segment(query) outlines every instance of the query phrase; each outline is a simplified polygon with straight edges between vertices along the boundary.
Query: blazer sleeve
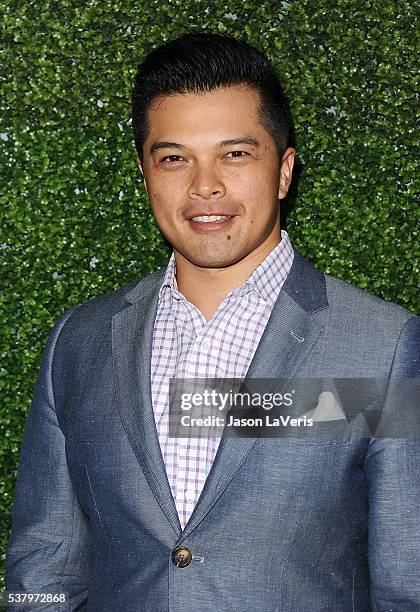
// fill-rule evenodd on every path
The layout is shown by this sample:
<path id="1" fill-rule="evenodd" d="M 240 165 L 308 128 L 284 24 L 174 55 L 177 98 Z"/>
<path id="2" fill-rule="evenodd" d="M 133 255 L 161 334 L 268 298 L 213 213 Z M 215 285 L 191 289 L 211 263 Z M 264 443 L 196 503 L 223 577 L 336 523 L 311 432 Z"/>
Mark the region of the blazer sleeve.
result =
<path id="1" fill-rule="evenodd" d="M 369 486 L 369 507 L 368 544 L 371 602 L 373 612 L 413 612 L 420 609 L 420 446 L 419 423 L 420 418 L 419 391 L 420 368 L 419 359 L 420 335 L 420 317 L 412 317 L 406 323 L 400 335 L 395 352 L 383 410 L 389 417 L 388 424 L 379 437 L 371 438 L 365 465 Z M 392 435 L 384 437 L 392 429 Z M 406 427 L 410 422 L 410 430 Z"/>
<path id="2" fill-rule="evenodd" d="M 6 554 L 6 590 L 14 592 L 49 593 L 66 593 L 68 603 L 61 608 L 56 602 L 36 606 L 37 610 L 86 610 L 91 565 L 88 518 L 78 503 L 67 468 L 65 448 L 65 438 L 58 422 L 55 408 L 51 375 L 55 346 L 62 328 L 77 306 L 64 313 L 53 329 L 44 352 L 33 399 L 25 426 L 16 483 L 12 513 L 12 530 Z M 19 605 L 19 610 L 31 610 L 30 606 Z"/>

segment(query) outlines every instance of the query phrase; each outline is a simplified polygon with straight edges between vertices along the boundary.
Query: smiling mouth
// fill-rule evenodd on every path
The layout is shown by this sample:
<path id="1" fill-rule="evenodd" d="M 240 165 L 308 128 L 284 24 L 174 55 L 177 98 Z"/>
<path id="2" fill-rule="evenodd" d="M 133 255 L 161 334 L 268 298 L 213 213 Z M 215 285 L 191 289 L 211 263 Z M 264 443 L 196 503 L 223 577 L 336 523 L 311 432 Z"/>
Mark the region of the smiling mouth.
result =
<path id="1" fill-rule="evenodd" d="M 229 219 L 233 217 L 232 216 L 224 215 L 203 215 L 199 216 L 193 217 L 190 220 L 194 222 L 207 223 L 221 222 Z"/>
<path id="2" fill-rule="evenodd" d="M 196 232 L 202 235 L 211 232 L 215 232 L 224 230 L 229 228 L 234 221 L 235 215 L 198 215 L 189 219 L 190 227 Z"/>

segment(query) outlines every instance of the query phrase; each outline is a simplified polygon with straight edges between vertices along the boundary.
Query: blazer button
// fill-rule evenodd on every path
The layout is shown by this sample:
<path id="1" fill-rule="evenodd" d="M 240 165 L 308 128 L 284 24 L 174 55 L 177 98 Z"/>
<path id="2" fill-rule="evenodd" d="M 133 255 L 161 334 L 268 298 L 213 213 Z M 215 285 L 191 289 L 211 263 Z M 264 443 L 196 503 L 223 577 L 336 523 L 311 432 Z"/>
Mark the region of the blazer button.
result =
<path id="1" fill-rule="evenodd" d="M 183 568 L 189 565 L 192 559 L 192 554 L 188 547 L 180 546 L 175 548 L 172 552 L 172 562 L 178 567 Z"/>

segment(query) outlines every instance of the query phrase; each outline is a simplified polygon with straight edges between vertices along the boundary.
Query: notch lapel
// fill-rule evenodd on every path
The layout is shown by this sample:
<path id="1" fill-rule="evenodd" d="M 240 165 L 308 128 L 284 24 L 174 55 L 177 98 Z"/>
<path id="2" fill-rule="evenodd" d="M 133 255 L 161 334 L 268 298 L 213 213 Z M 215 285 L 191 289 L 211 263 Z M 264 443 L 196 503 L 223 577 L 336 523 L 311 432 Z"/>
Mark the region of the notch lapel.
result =
<path id="1" fill-rule="evenodd" d="M 156 499 L 181 542 L 189 535 L 206 516 L 236 473 L 256 442 L 257 438 L 244 438 L 234 434 L 234 428 L 229 436 L 223 436 L 203 490 L 188 523 L 182 532 L 164 464 L 155 423 L 151 395 L 151 349 L 153 326 L 157 309 L 159 291 L 165 270 L 159 270 L 153 274 L 141 280 L 125 298 L 131 305 L 114 315 L 112 322 L 112 345 L 119 409 L 125 431 L 141 468 Z M 323 328 L 313 317 L 313 313 L 328 307 L 324 275 L 316 269 L 295 250 L 294 261 L 285 284 L 280 292 L 245 378 L 292 378 L 299 370 L 323 332 Z"/>
<path id="2" fill-rule="evenodd" d="M 126 434 L 151 489 L 163 512 L 177 534 L 182 531 L 169 483 L 162 455 L 153 412 L 151 392 L 151 351 L 153 326 L 157 310 L 159 291 L 165 270 L 163 269 L 141 280 L 124 298 L 132 304 L 113 316 L 112 323 L 112 343 L 113 359 L 120 415 Z"/>

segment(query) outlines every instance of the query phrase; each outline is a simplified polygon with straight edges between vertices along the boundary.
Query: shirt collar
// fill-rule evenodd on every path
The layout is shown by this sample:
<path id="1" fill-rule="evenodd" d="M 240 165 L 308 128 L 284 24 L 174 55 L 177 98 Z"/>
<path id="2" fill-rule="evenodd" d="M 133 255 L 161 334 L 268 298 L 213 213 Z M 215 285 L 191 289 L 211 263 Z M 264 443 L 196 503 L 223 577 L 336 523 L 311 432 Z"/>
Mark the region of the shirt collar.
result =
<path id="1" fill-rule="evenodd" d="M 228 296 L 243 295 L 252 290 L 253 290 L 265 301 L 272 307 L 287 276 L 293 262 L 294 252 L 288 234 L 285 230 L 281 230 L 281 240 L 245 281 L 241 285 L 230 292 Z M 176 278 L 176 265 L 174 252 L 172 252 L 159 293 L 159 298 L 162 299 L 162 294 L 169 295 L 178 300 L 185 298 L 178 289 Z M 170 291 L 166 289 L 170 287 Z"/>
<path id="2" fill-rule="evenodd" d="M 253 272 L 244 283 L 254 289 L 259 296 L 271 306 L 273 306 L 280 290 L 287 277 L 289 271 L 293 262 L 294 253 L 287 231 L 281 230 L 281 240 L 276 246 Z"/>

